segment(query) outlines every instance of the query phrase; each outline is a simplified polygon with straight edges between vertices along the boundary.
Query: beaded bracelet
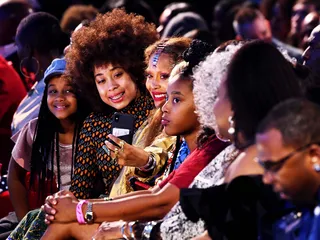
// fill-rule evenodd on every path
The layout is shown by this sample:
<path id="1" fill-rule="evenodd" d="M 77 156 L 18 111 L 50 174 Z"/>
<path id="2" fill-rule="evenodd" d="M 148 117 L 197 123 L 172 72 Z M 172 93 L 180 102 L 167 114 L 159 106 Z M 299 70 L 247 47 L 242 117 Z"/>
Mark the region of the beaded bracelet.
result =
<path id="1" fill-rule="evenodd" d="M 89 202 L 86 200 L 82 200 L 80 201 L 79 201 L 76 207 L 76 214 L 77 220 L 79 224 L 84 224 L 87 222 L 85 222 L 82 210 L 82 206 L 83 204 L 87 204 Z"/>

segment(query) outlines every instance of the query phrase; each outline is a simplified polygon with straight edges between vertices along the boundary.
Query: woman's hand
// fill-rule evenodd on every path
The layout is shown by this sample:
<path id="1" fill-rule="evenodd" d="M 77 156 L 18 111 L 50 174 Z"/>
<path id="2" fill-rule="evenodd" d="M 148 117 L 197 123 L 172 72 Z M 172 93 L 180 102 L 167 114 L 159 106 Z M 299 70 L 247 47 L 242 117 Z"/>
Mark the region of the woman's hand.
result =
<path id="1" fill-rule="evenodd" d="M 116 239 L 120 239 L 123 237 L 120 230 L 121 226 L 125 223 L 122 221 L 116 221 L 118 222 L 114 222 L 108 223 L 110 222 L 104 222 L 100 225 L 98 229 L 92 238 L 92 240 L 103 240 Z"/>
<path id="2" fill-rule="evenodd" d="M 117 146 L 108 141 L 109 140 L 105 141 L 106 146 L 108 150 L 108 154 L 110 155 L 112 159 L 116 159 L 119 165 L 137 167 L 142 167 L 146 165 L 148 161 L 149 155 L 149 153 L 140 148 L 136 147 L 135 147 L 116 137 L 111 134 L 108 135 L 108 136 Z"/>
<path id="3" fill-rule="evenodd" d="M 47 197 L 43 206 L 42 204 L 41 210 L 45 212 L 46 216 L 45 214 L 46 220 L 45 218 L 45 223 L 49 225 L 51 222 L 55 220 L 55 215 L 57 212 L 56 206 L 58 202 L 59 197 L 66 196 L 67 196 L 72 199 L 72 200 L 77 202 L 78 201 L 73 194 L 73 193 L 67 190 L 63 190 L 58 192 L 53 195 Z"/>

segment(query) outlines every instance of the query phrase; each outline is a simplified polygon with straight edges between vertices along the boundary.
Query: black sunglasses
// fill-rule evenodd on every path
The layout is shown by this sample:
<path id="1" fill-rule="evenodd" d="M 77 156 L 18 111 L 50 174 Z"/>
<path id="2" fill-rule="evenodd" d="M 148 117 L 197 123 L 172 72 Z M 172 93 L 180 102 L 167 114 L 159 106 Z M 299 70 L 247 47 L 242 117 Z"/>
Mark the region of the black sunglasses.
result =
<path id="1" fill-rule="evenodd" d="M 310 143 L 297 149 L 290 153 L 284 157 L 276 161 L 268 160 L 262 161 L 258 158 L 257 157 L 254 159 L 261 167 L 265 169 L 265 171 L 276 172 L 284 165 L 287 160 L 288 160 L 297 153 L 302 151 L 306 149 L 315 143 Z"/>

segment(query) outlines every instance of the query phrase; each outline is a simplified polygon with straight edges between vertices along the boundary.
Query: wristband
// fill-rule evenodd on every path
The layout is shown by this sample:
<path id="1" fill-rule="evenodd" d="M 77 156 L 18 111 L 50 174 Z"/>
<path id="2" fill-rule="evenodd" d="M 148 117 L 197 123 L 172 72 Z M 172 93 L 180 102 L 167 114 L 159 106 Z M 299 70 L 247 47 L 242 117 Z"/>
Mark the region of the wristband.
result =
<path id="1" fill-rule="evenodd" d="M 83 204 L 87 204 L 89 202 L 86 200 L 82 200 L 80 201 L 79 201 L 76 207 L 76 214 L 77 220 L 79 224 L 84 224 L 87 222 L 85 222 L 82 210 L 82 206 Z"/>

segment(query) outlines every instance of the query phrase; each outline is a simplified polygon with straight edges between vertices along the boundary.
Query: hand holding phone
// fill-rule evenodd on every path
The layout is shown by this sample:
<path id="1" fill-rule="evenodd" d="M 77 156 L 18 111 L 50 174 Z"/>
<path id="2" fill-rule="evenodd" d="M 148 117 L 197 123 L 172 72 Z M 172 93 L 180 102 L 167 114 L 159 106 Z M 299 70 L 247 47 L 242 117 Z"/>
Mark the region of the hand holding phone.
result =
<path id="1" fill-rule="evenodd" d="M 134 126 L 135 120 L 133 115 L 115 112 L 113 116 L 112 123 L 111 131 L 112 135 L 113 135 L 125 141 L 126 143 L 131 144 L 132 144 L 132 141 L 134 133 Z"/>

